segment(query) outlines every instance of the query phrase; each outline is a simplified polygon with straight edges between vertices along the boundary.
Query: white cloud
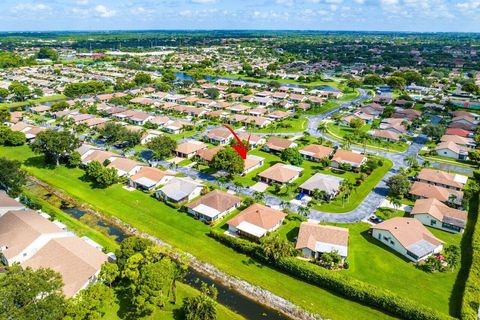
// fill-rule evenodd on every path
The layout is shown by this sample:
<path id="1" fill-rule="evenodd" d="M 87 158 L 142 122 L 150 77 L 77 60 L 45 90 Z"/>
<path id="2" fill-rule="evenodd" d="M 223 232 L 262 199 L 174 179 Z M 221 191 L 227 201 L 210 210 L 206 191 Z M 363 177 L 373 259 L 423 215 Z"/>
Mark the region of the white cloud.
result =
<path id="1" fill-rule="evenodd" d="M 20 3 L 13 7 L 11 11 L 15 13 L 35 12 L 47 12 L 51 10 L 51 8 L 45 4 L 41 3 L 34 4 L 28 3 Z"/>
<path id="2" fill-rule="evenodd" d="M 76 3 L 78 5 L 87 5 L 89 2 L 89 0 L 77 0 Z"/>
<path id="3" fill-rule="evenodd" d="M 471 1 L 462 2 L 457 4 L 456 7 L 461 10 L 464 11 L 475 10 L 480 8 L 480 0 L 469 0 Z"/>
<path id="4" fill-rule="evenodd" d="M 95 12 L 97 16 L 104 18 L 109 18 L 115 16 L 116 12 L 116 10 L 107 8 L 106 6 L 102 5 L 97 5 L 94 9 Z"/>

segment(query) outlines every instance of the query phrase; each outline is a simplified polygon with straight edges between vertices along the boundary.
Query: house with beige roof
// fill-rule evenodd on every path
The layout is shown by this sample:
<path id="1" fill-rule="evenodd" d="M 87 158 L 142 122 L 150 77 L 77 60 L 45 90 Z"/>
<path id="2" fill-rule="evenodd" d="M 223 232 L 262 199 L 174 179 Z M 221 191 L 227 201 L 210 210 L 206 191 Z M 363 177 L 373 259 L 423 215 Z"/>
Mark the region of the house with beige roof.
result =
<path id="1" fill-rule="evenodd" d="M 316 144 L 312 144 L 306 146 L 299 151 L 303 156 L 305 160 L 307 160 L 317 162 L 322 160 L 323 159 L 328 158 L 333 154 L 334 150 L 333 148 L 328 147 Z"/>
<path id="2" fill-rule="evenodd" d="M 334 198 L 338 193 L 342 183 L 344 179 L 339 177 L 323 174 L 317 172 L 305 182 L 299 186 L 299 191 L 304 194 L 310 195 L 310 196 L 314 195 L 317 190 L 321 192 L 323 191 L 328 198 Z"/>
<path id="3" fill-rule="evenodd" d="M 196 155 L 200 150 L 207 149 L 208 145 L 204 143 L 199 141 L 194 140 L 190 140 L 182 143 L 178 145 L 174 152 L 175 152 L 176 156 L 189 159 Z"/>
<path id="4" fill-rule="evenodd" d="M 208 162 L 212 161 L 214 157 L 220 150 L 224 149 L 224 146 L 215 146 L 215 147 L 208 149 L 203 149 L 197 152 L 196 156 L 202 160 Z"/>
<path id="5" fill-rule="evenodd" d="M 228 221 L 228 232 L 235 235 L 239 235 L 254 239 L 259 239 L 267 234 L 267 233 L 272 232 L 279 228 L 286 216 L 286 214 L 282 212 L 260 204 L 255 203 L 250 206 Z"/>
<path id="6" fill-rule="evenodd" d="M 367 132 L 374 137 L 385 141 L 396 142 L 400 140 L 400 134 L 397 133 L 389 130 L 378 129 L 374 130 L 371 130 Z"/>
<path id="7" fill-rule="evenodd" d="M 449 173 L 444 171 L 426 168 L 424 168 L 418 173 L 416 177 L 418 181 L 438 186 L 455 190 L 462 191 L 467 182 L 468 178 L 467 176 L 454 173 Z"/>
<path id="8" fill-rule="evenodd" d="M 227 214 L 231 212 L 241 204 L 241 200 L 240 197 L 225 192 L 220 190 L 214 190 L 196 200 L 192 202 L 186 206 L 188 212 L 199 219 L 208 223 L 211 223 L 221 218 Z"/>
<path id="9" fill-rule="evenodd" d="M 175 176 L 174 172 L 160 170 L 160 169 L 152 167 L 142 166 L 138 172 L 132 176 L 130 178 L 128 183 L 130 187 L 144 190 L 148 191 L 155 190 L 158 186 L 163 185 L 167 183 Z"/>
<path id="10" fill-rule="evenodd" d="M 88 151 L 84 152 L 81 156 L 81 161 L 82 165 L 85 165 L 93 161 L 97 161 L 102 164 L 106 161 L 104 160 L 109 160 L 110 162 L 119 157 L 117 154 L 108 151 L 93 149 L 89 149 Z"/>
<path id="11" fill-rule="evenodd" d="M 227 145 L 230 143 L 234 136 L 233 135 L 228 129 L 220 127 L 221 128 L 215 128 L 211 130 L 207 133 L 207 137 L 210 143 L 218 145 L 223 145 L 221 146 Z"/>
<path id="12" fill-rule="evenodd" d="M 474 148 L 476 145 L 475 140 L 471 138 L 467 137 L 461 137 L 463 136 L 445 134 L 441 137 L 440 141 L 443 142 L 452 142 L 462 147 L 467 148 Z"/>
<path id="13" fill-rule="evenodd" d="M 286 149 L 289 148 L 295 148 L 299 145 L 293 141 L 273 136 L 268 139 L 268 140 L 264 146 L 265 151 L 270 152 L 281 152 Z"/>
<path id="14" fill-rule="evenodd" d="M 349 229 L 339 227 L 323 225 L 313 222 L 302 222 L 300 226 L 295 248 L 301 251 L 304 257 L 309 258 L 318 259 L 322 253 L 327 253 L 336 252 L 345 259 L 348 254 L 348 247 Z"/>
<path id="15" fill-rule="evenodd" d="M 271 167 L 270 167 L 258 174 L 261 181 L 267 184 L 276 183 L 283 184 L 287 184 L 292 182 L 299 177 L 301 173 L 304 169 L 300 167 L 295 166 L 281 163 L 277 163 Z"/>
<path id="16" fill-rule="evenodd" d="M 372 226 L 372 237 L 399 253 L 406 258 L 416 263 L 424 260 L 430 256 L 441 252 L 443 248 L 443 241 L 437 238 L 424 226 L 420 220 L 411 218 L 398 217 L 394 217 L 383 222 Z"/>
<path id="17" fill-rule="evenodd" d="M 242 175 L 244 175 L 259 168 L 264 165 L 264 162 L 265 158 L 259 156 L 253 155 L 247 155 L 246 159 L 244 161 L 244 170 L 242 173 Z"/>
<path id="18" fill-rule="evenodd" d="M 0 249 L 2 262 L 6 265 L 10 265 L 16 262 L 22 263 L 30 258 L 44 245 L 50 240 L 54 238 L 70 236 L 71 234 L 63 230 L 53 223 L 36 212 L 31 210 L 21 210 L 19 211 L 9 211 L 0 217 Z"/>
<path id="19" fill-rule="evenodd" d="M 446 204 L 450 204 L 456 206 L 460 206 L 462 202 L 464 193 L 461 191 L 446 188 L 417 181 L 412 185 L 409 194 L 418 199 L 430 198 L 434 198 Z"/>
<path id="20" fill-rule="evenodd" d="M 466 225 L 468 216 L 467 212 L 449 207 L 435 198 L 428 198 L 426 199 L 421 199 L 417 200 L 410 214 L 415 218 L 421 221 L 424 225 L 450 232 L 456 233 L 463 232 Z"/>
<path id="21" fill-rule="evenodd" d="M 337 150 L 331 160 L 331 167 L 336 168 L 340 168 L 342 164 L 346 164 L 350 165 L 354 168 L 358 168 L 364 163 L 367 161 L 367 157 L 361 154 L 346 150 Z"/>
<path id="22" fill-rule="evenodd" d="M 66 297 L 72 297 L 79 291 L 85 288 L 96 281 L 102 265 L 108 261 L 108 256 L 85 241 L 75 236 L 55 238 L 50 240 L 27 260 L 22 263 L 23 268 L 30 267 L 33 269 L 46 268 L 50 268 L 62 275 L 64 285 L 63 290 Z"/>
<path id="23" fill-rule="evenodd" d="M 439 143 L 435 149 L 436 153 L 441 156 L 460 160 L 466 160 L 468 156 L 468 149 L 457 144 L 451 141 L 447 141 L 449 142 L 443 142 Z"/>
<path id="24" fill-rule="evenodd" d="M 6 212 L 10 211 L 14 211 L 21 210 L 25 209 L 24 205 L 8 196 L 5 191 L 0 190 L 0 217 L 4 215 Z"/>

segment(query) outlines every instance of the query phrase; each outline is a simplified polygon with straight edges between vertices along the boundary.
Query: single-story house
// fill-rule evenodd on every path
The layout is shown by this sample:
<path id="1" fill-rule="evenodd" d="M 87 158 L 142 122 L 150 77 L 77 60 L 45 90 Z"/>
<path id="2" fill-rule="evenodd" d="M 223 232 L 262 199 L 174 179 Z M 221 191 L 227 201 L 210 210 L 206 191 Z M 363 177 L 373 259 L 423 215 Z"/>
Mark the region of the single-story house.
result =
<path id="1" fill-rule="evenodd" d="M 468 149 L 457 144 L 453 142 L 449 141 L 450 142 L 443 142 L 439 143 L 435 149 L 436 153 L 441 156 L 451 158 L 453 159 L 466 160 L 468 156 Z"/>
<path id="2" fill-rule="evenodd" d="M 387 141 L 396 142 L 400 140 L 400 134 L 397 133 L 389 130 L 377 129 L 376 130 L 372 130 L 368 131 L 369 134 L 379 139 Z"/>
<path id="3" fill-rule="evenodd" d="M 192 202 L 186 206 L 189 213 L 199 218 L 199 219 L 209 223 L 213 222 L 221 218 L 232 211 L 240 205 L 241 201 L 240 197 L 218 190 L 214 190 L 196 200 Z"/>
<path id="4" fill-rule="evenodd" d="M 205 143 L 198 141 L 194 140 L 190 140 L 185 142 L 178 145 L 174 152 L 179 157 L 185 158 L 189 159 L 196 155 L 198 151 L 205 149 L 208 147 Z"/>
<path id="5" fill-rule="evenodd" d="M 264 165 L 264 160 L 266 160 L 262 157 L 254 155 L 247 155 L 246 159 L 244 161 L 244 170 L 242 173 L 242 175 L 244 175 Z"/>
<path id="6" fill-rule="evenodd" d="M 265 151 L 270 152 L 270 151 L 277 152 L 281 152 L 286 149 L 289 148 L 295 148 L 299 145 L 293 141 L 273 136 L 269 138 L 269 139 L 264 146 Z"/>
<path id="7" fill-rule="evenodd" d="M 9 197 L 6 193 L 6 192 L 0 190 L 0 217 L 9 211 L 14 211 L 21 210 L 25 209 L 24 205 L 17 201 Z"/>
<path id="8" fill-rule="evenodd" d="M 444 171 L 426 168 L 423 168 L 417 175 L 417 179 L 418 181 L 451 189 L 462 191 L 468 179 L 468 176 L 458 174 L 454 173 L 449 173 Z"/>
<path id="9" fill-rule="evenodd" d="M 224 148 L 224 146 L 215 146 L 214 148 L 208 149 L 203 149 L 197 152 L 196 156 L 200 157 L 199 158 L 208 162 L 212 161 L 214 157 L 218 152 Z"/>
<path id="10" fill-rule="evenodd" d="M 461 205 L 463 198 L 464 193 L 461 191 L 446 188 L 417 181 L 412 185 L 412 186 L 409 192 L 414 197 L 419 199 L 430 198 L 434 198 L 444 203 L 448 204 L 457 205 Z"/>
<path id="11" fill-rule="evenodd" d="M 466 225 L 468 216 L 467 212 L 449 207 L 435 198 L 428 198 L 426 199 L 421 199 L 417 200 L 410 214 L 415 218 L 421 221 L 424 225 L 450 232 L 456 233 L 463 232 Z"/>
<path id="12" fill-rule="evenodd" d="M 129 181 L 129 185 L 134 188 L 145 190 L 152 190 L 156 189 L 159 185 L 163 185 L 169 182 L 175 175 L 173 172 L 160 170 L 160 169 L 152 167 L 142 166 L 137 173 L 130 177 Z"/>
<path id="13" fill-rule="evenodd" d="M 258 174 L 261 181 L 268 184 L 272 183 L 276 183 L 285 184 L 290 183 L 299 177 L 301 172 L 304 170 L 303 168 L 291 165 L 281 163 L 277 163 L 271 167 L 270 167 Z"/>
<path id="14" fill-rule="evenodd" d="M 214 144 L 223 145 L 228 145 L 233 138 L 234 137 L 233 135 L 228 129 L 224 128 L 214 128 L 207 133 L 207 137 L 208 137 L 210 143 Z"/>
<path id="15" fill-rule="evenodd" d="M 367 157 L 355 152 L 344 150 L 337 150 L 331 160 L 331 167 L 336 168 L 340 168 L 341 164 L 348 164 L 352 166 L 354 168 L 358 168 L 364 163 L 367 161 Z"/>
<path id="16" fill-rule="evenodd" d="M 324 191 L 328 197 L 333 198 L 337 195 L 340 188 L 341 184 L 344 179 L 339 177 L 323 174 L 317 172 L 310 178 L 298 187 L 300 192 L 311 196 L 314 194 L 315 190 Z"/>
<path id="17" fill-rule="evenodd" d="M 270 208 L 260 204 L 254 203 L 227 222 L 229 232 L 247 237 L 247 238 L 258 239 L 264 236 L 269 232 L 272 232 L 279 228 L 287 215 L 281 211 Z"/>
<path id="18" fill-rule="evenodd" d="M 310 222 L 302 222 L 299 231 L 295 248 L 301 251 L 303 256 L 309 258 L 318 259 L 322 253 L 327 253 L 336 252 L 345 259 L 348 253 L 348 247 L 349 229 L 339 227 L 323 225 L 319 225 L 318 223 Z"/>
<path id="19" fill-rule="evenodd" d="M 161 188 L 156 192 L 156 197 L 168 201 L 177 202 L 190 201 L 199 196 L 204 188 L 204 185 L 188 177 L 173 177 L 167 184 Z"/>
<path id="20" fill-rule="evenodd" d="M 329 158 L 333 153 L 335 149 L 328 147 L 324 146 L 315 144 L 311 144 L 306 146 L 298 152 L 303 155 L 303 156 L 306 160 L 313 161 L 319 161 L 325 158 Z"/>
<path id="21" fill-rule="evenodd" d="M 136 161 L 127 158 L 117 157 L 112 160 L 107 166 L 107 168 L 115 168 L 117 172 L 119 177 L 127 176 L 131 176 L 136 174 L 144 165 Z"/>
<path id="22" fill-rule="evenodd" d="M 376 239 L 399 253 L 408 259 L 414 262 L 419 262 L 434 254 L 442 252 L 443 247 L 443 241 L 435 237 L 418 219 L 399 217 L 394 217 L 383 222 L 372 226 L 372 236 Z"/>

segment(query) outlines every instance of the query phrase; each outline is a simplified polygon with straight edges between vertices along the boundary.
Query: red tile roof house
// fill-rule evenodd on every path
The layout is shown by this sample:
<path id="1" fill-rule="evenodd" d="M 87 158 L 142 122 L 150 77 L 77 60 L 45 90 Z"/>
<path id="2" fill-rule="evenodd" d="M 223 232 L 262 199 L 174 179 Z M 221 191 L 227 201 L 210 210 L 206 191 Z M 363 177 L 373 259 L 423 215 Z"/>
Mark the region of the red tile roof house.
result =
<path id="1" fill-rule="evenodd" d="M 275 137 L 274 136 L 269 138 L 269 139 L 264 146 L 264 150 L 268 152 L 281 152 L 286 149 L 289 148 L 295 148 L 299 145 L 293 141 L 281 138 Z"/>
<path id="2" fill-rule="evenodd" d="M 426 183 L 417 181 L 412 186 L 409 192 L 413 197 L 418 199 L 431 198 L 435 198 L 441 202 L 455 206 L 460 206 L 462 202 L 464 193 L 463 192 L 438 186 L 431 185 Z"/>
<path id="3" fill-rule="evenodd" d="M 331 160 L 331 167 L 336 168 L 340 168 L 342 164 L 348 164 L 352 166 L 354 168 L 359 168 L 362 164 L 366 162 L 367 159 L 368 158 L 360 154 L 345 150 L 337 150 Z"/>
<path id="4" fill-rule="evenodd" d="M 421 199 L 417 200 L 410 214 L 416 219 L 420 220 L 424 225 L 450 232 L 455 233 L 459 233 L 463 232 L 467 221 L 468 215 L 466 211 L 462 211 L 457 209 L 451 208 L 434 198 L 430 198 L 426 199 Z"/>
<path id="5" fill-rule="evenodd" d="M 333 148 L 331 148 L 324 146 L 315 144 L 311 144 L 311 145 L 306 146 L 298 152 L 303 155 L 304 159 L 311 161 L 317 162 L 320 161 L 325 158 L 329 158 L 333 153 L 334 152 Z"/>
<path id="6" fill-rule="evenodd" d="M 210 143 L 218 145 L 223 145 L 221 146 L 227 145 L 230 143 L 234 136 L 233 135 L 228 129 L 224 128 L 214 128 L 207 133 L 207 137 Z"/>
<path id="7" fill-rule="evenodd" d="M 198 151 L 205 149 L 207 149 L 208 145 L 204 143 L 199 141 L 194 140 L 190 140 L 190 141 L 185 142 L 178 145 L 174 152 L 179 157 L 185 158 L 189 159 L 196 155 Z"/>
<path id="8" fill-rule="evenodd" d="M 218 152 L 224 148 L 224 146 L 215 146 L 215 147 L 208 149 L 203 149 L 197 152 L 196 157 L 207 162 L 208 162 L 212 161 L 214 157 Z"/>
<path id="9" fill-rule="evenodd" d="M 446 134 L 449 135 L 454 135 L 463 137 L 467 138 L 467 137 L 471 138 L 474 136 L 474 132 L 472 131 L 466 130 L 459 128 L 449 128 L 446 130 Z"/>
<path id="10" fill-rule="evenodd" d="M 132 176 L 130 178 L 128 183 L 130 187 L 144 190 L 149 191 L 154 190 L 161 185 L 168 183 L 175 175 L 175 173 L 168 171 L 164 171 L 157 168 L 152 167 L 142 166 L 138 172 Z"/>
<path id="11" fill-rule="evenodd" d="M 418 173 L 417 178 L 418 181 L 447 188 L 462 191 L 466 183 L 467 183 L 468 177 L 466 176 L 454 173 L 450 173 L 443 171 L 432 169 L 424 168 Z"/>
<path id="12" fill-rule="evenodd" d="M 349 229 L 339 227 L 323 225 L 319 225 L 318 223 L 310 222 L 301 222 L 296 244 L 296 249 L 301 250 L 303 257 L 317 259 L 324 253 L 336 252 L 346 259 L 348 252 L 348 247 Z"/>
<path id="13" fill-rule="evenodd" d="M 188 213 L 189 213 L 201 220 L 208 223 L 212 223 L 221 218 L 240 206 L 241 202 L 241 198 L 237 196 L 218 190 L 214 190 L 196 200 L 192 202 L 186 206 Z"/>
<path id="14" fill-rule="evenodd" d="M 244 210 L 227 222 L 228 226 L 228 232 L 235 235 L 239 235 L 256 240 L 257 240 L 269 233 L 278 229 L 281 225 L 286 216 L 286 214 L 280 211 L 258 204 L 254 204 Z"/>
<path id="15" fill-rule="evenodd" d="M 406 258 L 416 263 L 426 259 L 430 256 L 441 252 L 443 248 L 443 241 L 437 238 L 417 219 L 400 217 L 395 217 L 371 227 L 372 233 L 372 237 L 396 251 Z"/>
<path id="16" fill-rule="evenodd" d="M 304 169 L 303 168 L 285 164 L 281 163 L 278 163 L 258 174 L 258 176 L 262 182 L 269 184 L 272 183 L 287 184 L 292 182 L 299 177 L 301 173 Z"/>
<path id="17" fill-rule="evenodd" d="M 396 142 L 400 140 L 400 134 L 397 133 L 392 131 L 379 129 L 375 129 L 377 130 L 372 130 L 368 131 L 369 134 L 376 138 L 386 141 Z"/>

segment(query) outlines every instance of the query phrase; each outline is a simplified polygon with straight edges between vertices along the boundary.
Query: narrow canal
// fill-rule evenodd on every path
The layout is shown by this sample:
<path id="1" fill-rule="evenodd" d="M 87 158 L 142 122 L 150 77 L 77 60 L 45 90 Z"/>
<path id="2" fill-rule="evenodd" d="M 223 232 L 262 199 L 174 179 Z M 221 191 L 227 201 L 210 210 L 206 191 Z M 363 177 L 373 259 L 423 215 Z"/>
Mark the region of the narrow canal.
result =
<path id="1" fill-rule="evenodd" d="M 204 282 L 210 285 L 215 285 L 219 292 L 217 301 L 221 304 L 243 316 L 247 319 L 258 320 L 256 319 L 275 320 L 288 320 L 289 318 L 278 312 L 240 294 L 231 288 L 226 286 L 195 270 L 190 268 L 188 273 L 185 279 L 185 283 L 195 288 L 200 289 L 201 283 Z M 121 229 L 104 220 L 96 218 L 97 225 L 105 229 L 109 235 L 115 238 L 115 241 L 119 242 L 128 237 Z M 77 220 L 81 219 L 84 215 L 88 215 L 88 213 L 76 207 L 64 207 L 60 209 Z"/>

